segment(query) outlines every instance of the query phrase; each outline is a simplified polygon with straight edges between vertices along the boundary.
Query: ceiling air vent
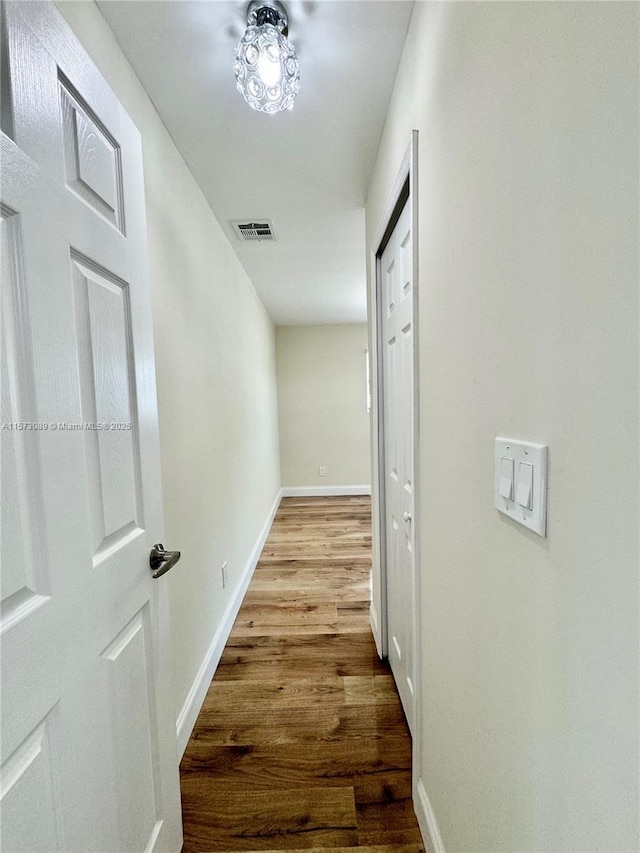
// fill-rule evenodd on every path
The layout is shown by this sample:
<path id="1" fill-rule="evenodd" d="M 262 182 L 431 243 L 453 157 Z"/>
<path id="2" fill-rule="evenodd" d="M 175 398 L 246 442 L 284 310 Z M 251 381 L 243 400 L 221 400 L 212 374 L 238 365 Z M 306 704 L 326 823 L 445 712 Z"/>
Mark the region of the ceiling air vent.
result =
<path id="1" fill-rule="evenodd" d="M 239 238 L 244 241 L 273 241 L 277 240 L 273 224 L 270 220 L 263 219 L 256 221 L 252 221 L 238 220 L 231 222 Z"/>

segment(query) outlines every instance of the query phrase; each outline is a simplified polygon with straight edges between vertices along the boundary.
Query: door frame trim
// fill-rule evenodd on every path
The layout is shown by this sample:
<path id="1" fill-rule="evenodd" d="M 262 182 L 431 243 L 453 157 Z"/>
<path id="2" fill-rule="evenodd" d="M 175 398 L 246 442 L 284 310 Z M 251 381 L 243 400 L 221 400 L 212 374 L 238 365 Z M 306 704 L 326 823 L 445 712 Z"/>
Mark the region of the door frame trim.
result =
<path id="1" fill-rule="evenodd" d="M 410 204 L 411 226 L 414 237 L 412 242 L 413 280 L 413 317 L 414 325 L 413 348 L 413 471 L 414 493 L 414 559 L 415 563 L 413 599 L 414 605 L 414 646 L 415 676 L 413 717 L 414 729 L 414 745 L 420 743 L 420 722 L 417 705 L 421 682 L 420 591 L 420 525 L 418 461 L 419 439 L 419 329 L 418 149 L 418 130 L 412 130 L 411 138 L 375 233 L 371 248 L 372 285 L 371 290 L 372 400 L 373 423 L 372 436 L 372 470 L 373 535 L 377 548 L 379 571 L 381 612 L 377 613 L 373 603 L 370 616 L 372 629 L 380 657 L 387 658 L 389 649 L 388 626 L 384 467 L 384 398 L 381 336 L 382 332 L 381 256 L 405 203 Z M 414 760 L 414 779 L 419 768 Z"/>

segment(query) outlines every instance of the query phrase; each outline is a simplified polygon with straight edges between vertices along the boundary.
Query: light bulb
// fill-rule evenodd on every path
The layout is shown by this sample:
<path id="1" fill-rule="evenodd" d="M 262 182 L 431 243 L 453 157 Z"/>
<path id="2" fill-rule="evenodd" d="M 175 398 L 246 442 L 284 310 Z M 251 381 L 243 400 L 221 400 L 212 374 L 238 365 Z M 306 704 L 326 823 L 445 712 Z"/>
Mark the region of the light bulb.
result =
<path id="1" fill-rule="evenodd" d="M 282 71 L 280 61 L 280 55 L 279 51 L 275 59 L 268 49 L 261 51 L 257 64 L 258 73 L 265 86 L 273 86 L 280 83 L 282 76 Z"/>

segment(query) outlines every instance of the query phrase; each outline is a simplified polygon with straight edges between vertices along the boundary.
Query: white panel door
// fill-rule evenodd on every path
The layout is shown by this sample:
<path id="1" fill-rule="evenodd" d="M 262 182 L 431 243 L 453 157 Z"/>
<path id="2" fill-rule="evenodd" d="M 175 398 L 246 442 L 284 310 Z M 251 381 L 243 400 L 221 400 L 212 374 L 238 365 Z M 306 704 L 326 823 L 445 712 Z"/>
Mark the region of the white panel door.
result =
<path id="1" fill-rule="evenodd" d="M 181 828 L 175 721 L 168 691 L 166 581 L 151 579 L 149 550 L 163 535 L 154 365 L 147 265 L 140 135 L 51 3 L 4 3 L 6 29 L 3 46 L 10 70 L 10 100 L 3 100 L 3 130 L 1 145 L 2 312 L 2 576 L 0 626 L 2 641 L 1 847 L 6 853 L 45 851 L 120 853 L 180 850 Z"/>
<path id="2" fill-rule="evenodd" d="M 385 509 L 388 649 L 390 663 L 410 729 L 414 722 L 415 649 L 415 599 L 413 443 L 414 404 L 413 347 L 413 267 L 410 205 L 407 201 L 381 258 L 380 266 L 381 280 L 382 328 Z"/>

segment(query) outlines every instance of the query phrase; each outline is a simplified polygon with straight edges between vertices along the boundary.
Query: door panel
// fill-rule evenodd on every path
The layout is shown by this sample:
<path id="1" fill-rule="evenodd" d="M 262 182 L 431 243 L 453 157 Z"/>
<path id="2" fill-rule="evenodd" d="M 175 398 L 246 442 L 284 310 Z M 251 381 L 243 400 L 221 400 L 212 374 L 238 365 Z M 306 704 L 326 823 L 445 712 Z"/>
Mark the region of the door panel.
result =
<path id="1" fill-rule="evenodd" d="M 8 851 L 19 850 L 41 851 L 45 853 L 63 851 L 63 832 L 61 827 L 63 806 L 54 742 L 56 734 L 57 705 L 25 739 L 15 751 L 3 764 L 1 769 L 2 789 L 3 821 L 8 825 L 2 830 L 3 849 Z M 34 801 L 38 803 L 39 812 L 35 821 L 32 809 Z"/>
<path id="2" fill-rule="evenodd" d="M 141 492 L 137 421 L 135 403 L 135 377 L 131 347 L 132 335 L 128 285 L 76 253 L 72 253 L 72 268 L 77 326 L 81 402 L 84 421 L 110 426 L 114 423 L 123 428 L 95 430 L 86 437 L 88 463 L 91 467 L 91 511 L 95 551 L 93 557 L 94 565 L 109 551 L 122 545 L 123 541 L 139 528 L 139 496 Z"/>
<path id="3" fill-rule="evenodd" d="M 16 427 L 2 430 L 2 630 L 3 726 L 2 847 L 12 851 L 53 850 L 121 853 L 140 850 L 178 851 L 181 840 L 175 725 L 166 682 L 168 625 L 164 581 L 152 581 L 148 555 L 154 542 L 163 540 L 163 525 L 139 134 L 61 18 L 49 3 L 6 3 L 12 121 L 15 142 L 2 135 L 2 422 Z"/>
<path id="4" fill-rule="evenodd" d="M 40 546 L 40 537 L 29 536 L 29 531 L 43 531 L 43 510 L 41 502 L 40 469 L 37 436 L 34 432 L 22 431 L 13 435 L 3 429 L 0 439 L 4 493 L 2 527 L 2 573 L 0 577 L 0 610 L 3 624 L 10 624 L 27 611 L 45 602 L 49 589 L 49 573 L 44 550 Z M 3 281 L 1 311 L 3 345 L 2 350 L 2 424 L 36 420 L 35 385 L 31 347 L 31 330 L 26 304 L 20 216 L 5 207 L 0 213 L 0 273 Z"/>
<path id="5" fill-rule="evenodd" d="M 59 73 L 59 81 L 62 110 L 62 124 L 66 185 L 110 223 L 123 233 L 123 188 L 119 146 L 99 120 L 90 115 L 90 110 L 77 93 L 72 93 L 72 85 Z"/>
<path id="6" fill-rule="evenodd" d="M 146 605 L 119 634 L 101 655 L 111 694 L 115 699 L 111 704 L 111 727 L 116 747 L 121 789 L 119 801 L 120 807 L 120 833 L 124 850 L 146 850 L 159 830 L 161 821 L 161 804 L 156 803 L 156 793 L 159 789 L 159 769 L 156 765 L 152 745 L 158 734 L 153 712 L 153 663 L 150 657 L 149 626 L 149 611 Z"/>
<path id="7" fill-rule="evenodd" d="M 380 260 L 383 313 L 382 327 L 385 507 L 387 595 L 387 619 L 389 659 L 410 728 L 414 720 L 415 650 L 414 601 L 415 577 L 413 523 L 414 502 L 413 473 L 413 274 L 410 208 L 406 203 Z"/>

